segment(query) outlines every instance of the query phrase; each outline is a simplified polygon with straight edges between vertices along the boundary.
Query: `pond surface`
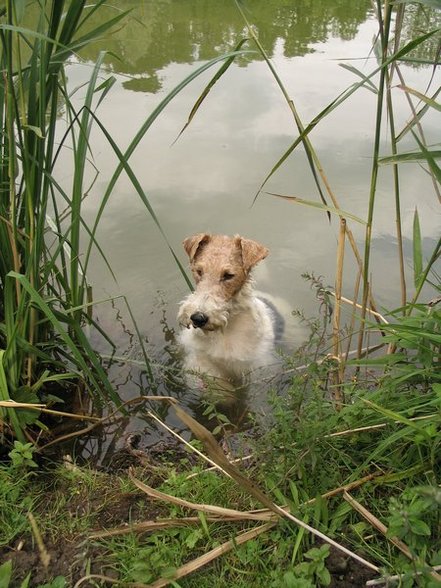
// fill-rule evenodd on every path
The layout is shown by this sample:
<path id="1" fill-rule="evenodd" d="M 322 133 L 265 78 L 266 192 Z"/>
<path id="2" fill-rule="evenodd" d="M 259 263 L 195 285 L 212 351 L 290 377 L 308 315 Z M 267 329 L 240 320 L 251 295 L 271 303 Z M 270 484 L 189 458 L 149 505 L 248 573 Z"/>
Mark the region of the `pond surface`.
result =
<path id="1" fill-rule="evenodd" d="M 169 240 L 184 265 L 188 264 L 181 244 L 185 237 L 200 232 L 239 234 L 260 241 L 270 249 L 270 256 L 258 267 L 255 276 L 259 289 L 282 300 L 288 325 L 285 337 L 286 349 L 294 349 L 307 335 L 307 330 L 289 311 L 300 308 L 308 317 L 318 314 L 318 303 L 303 273 L 321 276 L 325 285 L 334 285 L 338 216 L 329 221 L 323 211 L 274 197 L 269 192 L 320 201 L 304 150 L 298 147 L 267 184 L 252 204 L 263 179 L 298 135 L 293 116 L 271 72 L 259 53 L 247 53 L 238 58 L 212 89 L 190 125 L 175 142 L 199 96 L 220 65 L 216 65 L 192 82 L 166 107 L 132 155 L 130 163 Z M 112 10 L 133 9 L 122 28 L 82 53 L 83 62 L 74 62 L 68 68 L 69 82 L 80 104 L 85 91 L 80 86 L 88 80 L 99 50 L 109 51 L 102 77 L 113 75 L 117 81 L 96 112 L 122 151 L 126 148 L 152 111 L 174 87 L 204 63 L 233 49 L 246 32 L 244 21 L 232 0 L 114 0 Z M 153 391 L 182 397 L 183 403 L 194 408 L 198 399 L 181 391 L 175 341 L 177 303 L 189 292 L 163 237 L 127 178 L 121 176 L 102 218 L 98 238 L 117 279 L 117 284 L 98 255 L 87 270 L 96 301 L 125 295 L 152 361 L 164 367 L 166 376 L 157 390 L 150 389 L 130 315 L 122 299 L 97 305 L 95 312 L 102 326 L 117 344 L 116 355 L 126 359 L 110 368 L 119 393 L 126 399 Z M 369 74 L 376 66 L 372 44 L 378 28 L 369 0 L 251 0 L 246 3 L 246 13 L 305 125 L 358 78 L 339 64 L 344 62 Z M 320 123 L 309 136 L 342 209 L 362 218 L 367 216 L 376 104 L 376 94 L 361 88 Z M 372 285 L 379 308 L 393 308 L 400 305 L 398 264 L 396 252 L 394 201 L 391 168 L 383 167 L 380 174 L 373 239 Z M 426 173 L 415 163 L 401 168 L 401 194 L 409 288 L 412 283 L 411 241 L 414 209 L 417 205 L 426 249 L 429 253 L 439 235 L 439 203 Z M 101 132 L 94 130 L 91 148 L 99 174 L 84 203 L 85 220 L 92 224 L 117 161 Z M 90 439 L 87 450 L 102 457 L 120 445 L 128 431 L 140 430 L 149 436 L 145 420 L 127 419 L 111 439 Z M 403 65 L 401 69 L 408 86 L 424 92 L 434 72 L 430 68 Z M 400 130 L 411 117 L 403 92 L 396 88 L 395 126 Z M 409 39 L 417 32 L 431 29 L 422 12 L 404 24 L 404 38 Z M 432 113 L 425 116 L 424 125 L 428 145 L 439 141 L 440 119 Z M 355 262 L 349 248 L 346 255 L 344 295 L 352 299 Z M 364 226 L 349 221 L 358 244 L 363 244 Z M 400 151 L 414 150 L 410 133 L 400 144 Z M 432 91 L 440 84 L 439 71 L 432 82 Z M 381 152 L 391 154 L 386 136 Z M 256 51 L 252 42 L 242 48 Z M 97 346 L 105 351 L 103 341 L 96 340 Z"/>

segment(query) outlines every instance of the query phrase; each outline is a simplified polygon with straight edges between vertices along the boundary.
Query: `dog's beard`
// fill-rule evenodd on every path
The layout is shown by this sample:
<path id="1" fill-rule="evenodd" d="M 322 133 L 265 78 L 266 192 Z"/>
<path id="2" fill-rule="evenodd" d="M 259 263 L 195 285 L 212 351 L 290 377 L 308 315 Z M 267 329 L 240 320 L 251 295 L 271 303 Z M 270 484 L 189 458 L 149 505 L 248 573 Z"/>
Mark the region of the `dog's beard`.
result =
<path id="1" fill-rule="evenodd" d="M 214 331 L 219 329 L 223 329 L 227 326 L 229 317 L 231 312 L 231 302 L 206 294 L 202 296 L 196 293 L 189 296 L 183 303 L 180 308 L 178 315 L 178 322 L 182 327 L 199 329 L 202 331 Z M 201 313 L 208 317 L 207 323 L 201 327 L 194 326 L 190 317 L 196 313 Z"/>

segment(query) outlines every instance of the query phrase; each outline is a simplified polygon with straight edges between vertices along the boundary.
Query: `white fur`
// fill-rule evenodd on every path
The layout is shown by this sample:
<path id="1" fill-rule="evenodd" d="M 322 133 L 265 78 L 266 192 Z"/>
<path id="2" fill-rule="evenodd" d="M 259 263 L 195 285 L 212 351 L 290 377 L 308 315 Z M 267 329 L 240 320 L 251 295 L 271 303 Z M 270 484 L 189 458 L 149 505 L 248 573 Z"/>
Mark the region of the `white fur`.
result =
<path id="1" fill-rule="evenodd" d="M 251 284 L 248 280 L 238 293 L 231 299 L 226 301 L 219 296 L 213 295 L 207 290 L 196 291 L 185 299 L 181 304 L 178 316 L 178 320 L 183 327 L 179 339 L 185 351 L 185 369 L 231 382 L 243 382 L 251 371 L 257 368 L 266 366 L 274 362 L 274 318 L 271 309 L 261 300 L 253 294 Z M 195 312 L 202 312 L 210 317 L 211 330 L 193 327 L 189 317 Z"/>

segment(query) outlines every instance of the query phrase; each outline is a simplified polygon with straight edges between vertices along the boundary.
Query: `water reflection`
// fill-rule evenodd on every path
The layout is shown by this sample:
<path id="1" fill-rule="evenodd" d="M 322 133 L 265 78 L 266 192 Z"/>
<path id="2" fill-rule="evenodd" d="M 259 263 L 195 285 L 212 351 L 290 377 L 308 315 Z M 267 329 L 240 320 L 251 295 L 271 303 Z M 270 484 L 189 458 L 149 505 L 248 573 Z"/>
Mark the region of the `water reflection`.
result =
<path id="1" fill-rule="evenodd" d="M 203 0 L 181 0 L 157 1 L 122 0 L 112 3 L 113 8 L 107 9 L 110 17 L 117 6 L 118 10 L 132 10 L 126 24 L 99 44 L 95 44 L 82 51 L 81 56 L 94 62 L 98 50 L 110 51 L 107 61 L 114 72 L 135 77 L 122 83 L 126 89 L 144 92 L 156 92 L 163 86 L 158 72 L 174 62 L 180 64 L 208 60 L 230 51 L 246 33 L 243 20 L 233 1 Z M 370 0 L 333 0 L 304 0 L 293 2 L 289 0 L 252 0 L 246 4 L 245 12 L 256 28 L 260 40 L 271 57 L 282 46 L 283 55 L 287 57 L 300 56 L 314 51 L 313 45 L 319 42 L 324 43 L 331 35 L 347 40 L 354 38 L 360 24 L 365 21 L 371 6 Z M 244 64 L 250 60 L 262 60 L 258 52 L 239 63 Z M 90 19 L 90 28 L 97 26 L 100 13 Z"/>

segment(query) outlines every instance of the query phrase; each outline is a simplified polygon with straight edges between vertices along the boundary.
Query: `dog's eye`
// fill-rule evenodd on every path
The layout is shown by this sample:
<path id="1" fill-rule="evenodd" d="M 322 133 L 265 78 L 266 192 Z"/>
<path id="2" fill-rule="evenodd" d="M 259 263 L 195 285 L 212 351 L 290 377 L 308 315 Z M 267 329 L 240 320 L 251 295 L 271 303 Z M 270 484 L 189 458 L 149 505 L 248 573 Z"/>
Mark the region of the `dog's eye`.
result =
<path id="1" fill-rule="evenodd" d="M 228 272 L 224 272 L 222 276 L 222 281 L 227 281 L 232 279 L 233 277 L 234 279 L 234 274 Z"/>
<path id="2" fill-rule="evenodd" d="M 198 268 L 197 270 L 196 268 L 196 273 L 198 277 L 202 277 L 203 273 L 202 269 Z"/>

